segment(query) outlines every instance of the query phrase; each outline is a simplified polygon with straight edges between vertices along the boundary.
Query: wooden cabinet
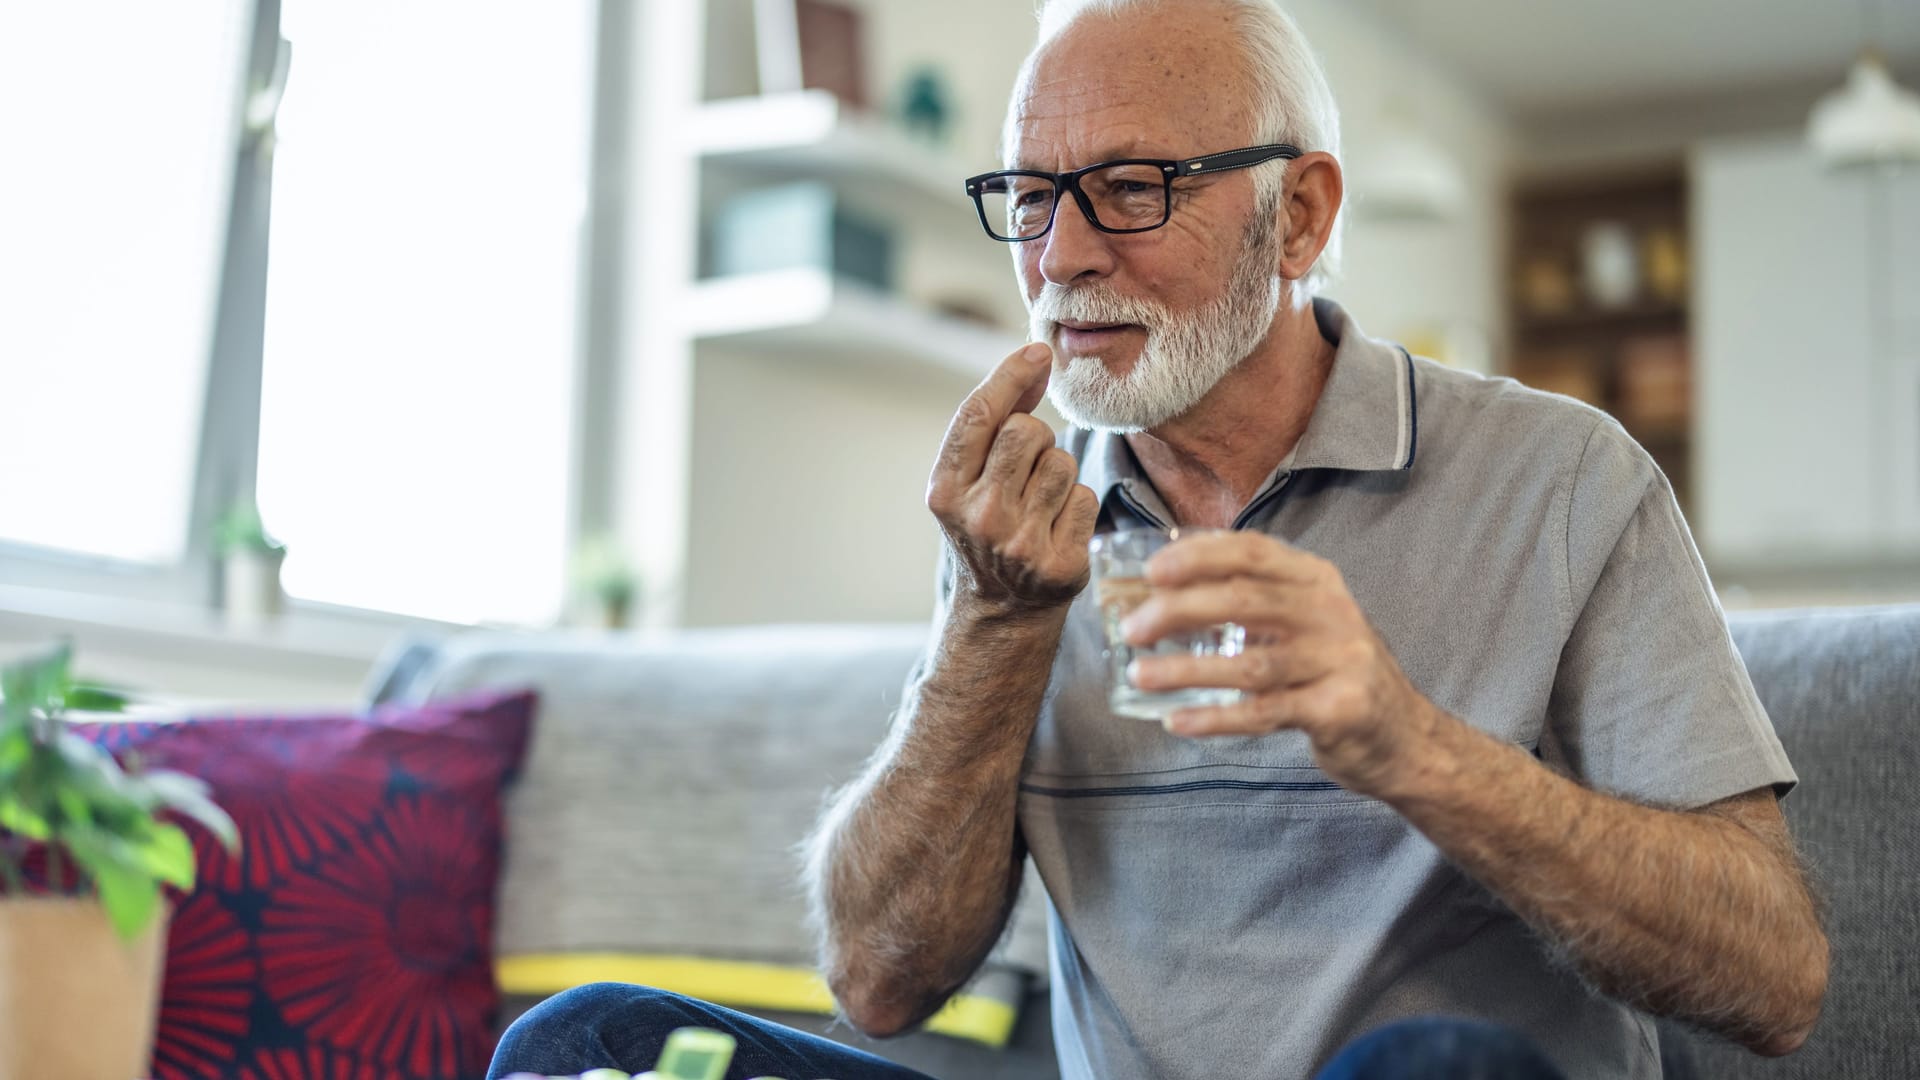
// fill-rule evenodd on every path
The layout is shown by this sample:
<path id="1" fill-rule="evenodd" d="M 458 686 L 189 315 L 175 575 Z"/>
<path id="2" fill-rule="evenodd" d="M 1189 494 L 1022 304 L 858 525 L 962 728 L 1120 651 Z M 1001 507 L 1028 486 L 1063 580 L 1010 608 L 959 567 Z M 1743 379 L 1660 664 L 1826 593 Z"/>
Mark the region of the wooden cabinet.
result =
<path id="1" fill-rule="evenodd" d="M 1692 384 L 1685 179 L 1677 169 L 1620 175 L 1539 181 L 1519 186 L 1513 201 L 1510 268 L 1511 354 L 1508 372 L 1531 386 L 1582 399 L 1611 413 L 1646 447 L 1670 478 L 1684 507 L 1690 502 L 1693 469 Z"/>

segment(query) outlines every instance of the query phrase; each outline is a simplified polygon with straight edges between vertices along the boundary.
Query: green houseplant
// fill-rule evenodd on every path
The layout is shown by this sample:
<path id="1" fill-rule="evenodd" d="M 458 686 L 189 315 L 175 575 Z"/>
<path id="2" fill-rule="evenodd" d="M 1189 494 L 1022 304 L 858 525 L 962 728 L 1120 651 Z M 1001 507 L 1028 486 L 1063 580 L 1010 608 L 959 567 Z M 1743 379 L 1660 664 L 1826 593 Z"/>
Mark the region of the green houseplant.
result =
<path id="1" fill-rule="evenodd" d="M 590 612 L 594 623 L 604 628 L 615 629 L 627 626 L 633 614 L 633 605 L 639 594 L 641 581 L 617 539 L 610 534 L 600 534 L 583 541 L 574 553 L 572 571 L 575 592 L 581 600 L 591 605 Z"/>
<path id="2" fill-rule="evenodd" d="M 0 1076 L 38 1075 L 119 1080 L 144 1073 L 151 1050 L 167 918 L 162 887 L 192 890 L 195 854 L 185 830 L 160 816 L 169 811 L 199 822 L 231 850 L 239 842 L 233 821 L 209 799 L 205 783 L 179 772 L 124 769 L 105 751 L 66 729 L 66 710 L 118 712 L 127 700 L 116 692 L 76 682 L 70 675 L 71 647 L 65 643 L 0 670 L 0 925 Z M 71 881 L 74 895 L 53 895 L 28 887 L 24 856 L 36 847 L 45 853 L 45 879 L 55 894 Z"/>
<path id="3" fill-rule="evenodd" d="M 281 608 L 280 574 L 286 551 L 285 545 L 267 532 L 255 503 L 250 499 L 237 502 L 215 525 L 215 546 L 221 560 L 223 573 L 223 607 L 230 621 L 240 624 L 259 624 L 277 616 Z"/>

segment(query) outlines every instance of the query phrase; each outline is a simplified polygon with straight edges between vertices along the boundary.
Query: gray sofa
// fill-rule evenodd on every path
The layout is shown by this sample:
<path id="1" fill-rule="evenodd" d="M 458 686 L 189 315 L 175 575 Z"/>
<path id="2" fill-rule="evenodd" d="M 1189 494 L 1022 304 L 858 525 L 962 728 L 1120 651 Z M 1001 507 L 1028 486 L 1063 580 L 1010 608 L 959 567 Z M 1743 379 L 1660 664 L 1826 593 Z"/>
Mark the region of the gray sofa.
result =
<path id="1" fill-rule="evenodd" d="M 509 848 L 502 890 L 499 936 L 502 955 L 595 950 L 680 953 L 788 964 L 805 964 L 808 952 L 793 853 L 827 788 L 850 777 L 883 732 L 905 674 L 926 639 L 922 626 L 815 627 L 693 631 L 661 636 L 475 633 L 400 650 L 376 677 L 370 695 L 378 701 L 434 699 L 490 687 L 534 685 L 542 694 L 533 748 L 509 805 Z M 1912 836 L 1920 800 L 1920 606 L 1737 614 L 1732 632 L 1803 783 L 1783 805 L 1827 903 L 1834 962 L 1824 1019 L 1807 1046 L 1790 1058 L 1767 1061 L 1670 1025 L 1662 1032 L 1671 1076 L 1852 1078 L 1920 1076 L 1920 859 Z M 1025 1003 L 1010 1045 L 1001 1050 L 926 1032 L 877 1045 L 820 1017 L 769 1012 L 946 1079 L 1056 1076 L 1046 1008 L 1044 919 L 1038 890 L 1031 882 L 1009 933 L 982 980 L 995 996 Z"/>

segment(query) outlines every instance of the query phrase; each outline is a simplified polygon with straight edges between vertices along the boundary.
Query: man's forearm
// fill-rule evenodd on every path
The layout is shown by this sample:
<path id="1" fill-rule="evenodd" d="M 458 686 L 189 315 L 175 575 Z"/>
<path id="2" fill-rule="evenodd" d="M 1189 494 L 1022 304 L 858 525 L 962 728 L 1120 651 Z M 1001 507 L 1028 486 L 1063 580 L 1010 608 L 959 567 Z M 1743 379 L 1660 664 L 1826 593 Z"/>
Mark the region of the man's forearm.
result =
<path id="1" fill-rule="evenodd" d="M 1019 882 L 1022 861 L 1016 838 L 1015 813 L 1020 766 L 1043 698 L 1065 613 L 1064 609 L 1022 619 L 953 615 L 919 682 L 913 687 L 891 734 L 862 777 L 839 795 L 814 838 L 808 876 L 824 934 L 826 978 L 851 1020 L 868 1033 L 889 1034 L 917 1023 L 971 976 L 1001 932 Z"/>
<path id="2" fill-rule="evenodd" d="M 1646 1010 L 1694 1022 L 1762 1053 L 1786 1053 L 1797 1047 L 1816 1020 L 1827 971 L 1827 950 L 1814 907 L 1781 836 L 1771 845 L 1734 820 L 1712 814 L 1657 810 L 1601 795 L 1549 770 L 1532 756 L 1434 708 L 1431 737 L 1419 765 L 1382 798 L 1559 949 L 1602 991 Z"/>

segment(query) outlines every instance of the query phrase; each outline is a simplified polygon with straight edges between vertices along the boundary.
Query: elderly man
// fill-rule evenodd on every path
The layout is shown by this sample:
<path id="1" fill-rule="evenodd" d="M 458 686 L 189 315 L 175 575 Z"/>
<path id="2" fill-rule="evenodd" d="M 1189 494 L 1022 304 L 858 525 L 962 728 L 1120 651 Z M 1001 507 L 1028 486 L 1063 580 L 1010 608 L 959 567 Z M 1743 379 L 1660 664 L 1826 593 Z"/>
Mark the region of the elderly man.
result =
<path id="1" fill-rule="evenodd" d="M 967 181 L 989 235 L 1009 243 L 1036 342 L 1003 361 L 958 410 L 934 466 L 927 502 L 948 538 L 936 635 L 886 743 L 821 822 L 810 863 L 828 981 L 854 1026 L 882 1037 L 917 1025 L 970 978 L 1001 934 L 1030 855 L 1050 899 L 1055 1036 L 1063 1075 L 1078 1080 L 1339 1076 L 1661 1076 L 1654 1015 L 1678 1017 L 1769 1056 L 1793 1051 L 1816 1022 L 1826 981 L 1827 947 L 1776 802 L 1796 779 L 1750 686 L 1664 476 L 1615 422 L 1577 403 L 1442 367 L 1365 336 L 1337 305 L 1316 298 L 1343 194 L 1335 109 L 1316 61 L 1291 21 L 1268 0 L 1056 0 L 1020 77 L 1006 124 L 1006 169 Z M 745 1068 L 788 1076 L 914 1076 L 877 1059 L 652 990 L 601 986 L 552 1001 L 509 1036 L 500 1064 L 554 1065 L 535 1048 L 588 1037 L 598 1054 L 563 1061 L 639 1067 L 675 1023 L 730 1027 L 753 1047 Z M 1150 597 L 1123 624 L 1132 643 L 1233 621 L 1249 631 L 1239 656 L 1148 657 L 1128 672 L 1138 688 L 1237 687 L 1238 702 L 1179 711 L 1153 726 L 1109 710 L 1099 614 L 1087 592 L 1090 537 L 1119 527 L 1192 528 L 1147 564 Z M 1061 444 L 1030 412 L 1045 393 L 1074 427 Z"/>

